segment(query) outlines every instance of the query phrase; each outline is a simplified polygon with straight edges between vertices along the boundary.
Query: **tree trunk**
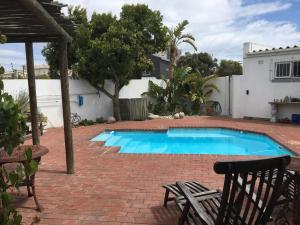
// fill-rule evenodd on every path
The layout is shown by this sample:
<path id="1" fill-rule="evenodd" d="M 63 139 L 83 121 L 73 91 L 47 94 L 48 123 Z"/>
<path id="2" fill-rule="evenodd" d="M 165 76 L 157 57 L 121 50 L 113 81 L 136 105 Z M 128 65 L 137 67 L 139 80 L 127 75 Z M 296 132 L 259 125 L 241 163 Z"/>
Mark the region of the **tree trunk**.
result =
<path id="1" fill-rule="evenodd" d="M 171 46 L 170 49 L 170 57 L 169 72 L 169 79 L 173 78 L 173 66 L 175 65 L 177 54 L 177 48 L 173 46 Z"/>
<path id="2" fill-rule="evenodd" d="M 121 121 L 122 120 L 121 117 L 120 109 L 119 96 L 119 86 L 116 82 L 115 87 L 115 93 L 112 99 L 113 103 L 113 109 L 114 117 L 115 117 L 117 121 Z"/>
<path id="3" fill-rule="evenodd" d="M 117 121 L 121 121 L 121 116 L 120 109 L 119 98 L 114 96 L 113 100 L 112 98 L 113 104 L 113 109 L 114 117 L 115 117 Z"/>

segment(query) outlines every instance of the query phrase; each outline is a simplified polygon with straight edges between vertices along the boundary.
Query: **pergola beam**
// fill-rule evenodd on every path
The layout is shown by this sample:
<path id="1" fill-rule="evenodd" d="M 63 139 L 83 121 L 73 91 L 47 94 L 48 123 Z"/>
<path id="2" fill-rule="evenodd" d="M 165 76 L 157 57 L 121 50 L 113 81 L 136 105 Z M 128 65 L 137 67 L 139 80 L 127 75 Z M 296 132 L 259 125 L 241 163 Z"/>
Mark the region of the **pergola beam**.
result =
<path id="1" fill-rule="evenodd" d="M 18 0 L 39 19 L 50 29 L 54 32 L 61 35 L 67 42 L 71 42 L 72 41 L 72 37 L 59 25 L 56 21 L 44 8 L 38 1 L 34 0 Z"/>

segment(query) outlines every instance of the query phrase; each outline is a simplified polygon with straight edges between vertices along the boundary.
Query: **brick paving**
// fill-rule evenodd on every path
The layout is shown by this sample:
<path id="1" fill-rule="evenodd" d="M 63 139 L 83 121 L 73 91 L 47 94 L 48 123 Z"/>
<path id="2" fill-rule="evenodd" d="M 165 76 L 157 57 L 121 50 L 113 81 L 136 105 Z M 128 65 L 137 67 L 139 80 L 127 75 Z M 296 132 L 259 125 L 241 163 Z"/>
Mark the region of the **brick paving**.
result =
<path id="1" fill-rule="evenodd" d="M 196 180 L 211 188 L 222 188 L 223 177 L 215 174 L 212 168 L 215 161 L 231 158 L 241 158 L 235 157 L 208 155 L 162 155 L 118 154 L 116 148 L 105 148 L 99 143 L 93 143 L 88 141 L 105 129 L 166 129 L 170 127 L 226 127 L 266 133 L 287 147 L 300 154 L 300 127 L 295 125 L 279 124 L 273 124 L 266 122 L 236 120 L 214 117 L 189 117 L 178 120 L 161 119 L 148 121 L 134 122 L 120 122 L 109 125 L 105 124 L 86 127 L 81 127 L 73 129 L 75 160 L 75 175 L 65 175 L 65 161 L 63 129 L 49 129 L 41 139 L 41 144 L 48 147 L 50 151 L 42 160 L 36 182 L 38 198 L 44 210 L 40 213 L 34 211 L 35 205 L 33 199 L 25 197 L 26 191 L 23 187 L 21 191 L 18 206 L 24 217 L 24 224 L 29 224 L 34 216 L 39 216 L 41 220 L 40 224 L 63 225 L 67 224 L 82 225 L 90 225 L 99 224 L 104 225 L 155 224 L 167 225 L 176 224 L 179 214 L 177 209 L 172 203 L 167 210 L 162 205 L 164 192 L 161 186 L 166 183 L 182 180 Z"/>

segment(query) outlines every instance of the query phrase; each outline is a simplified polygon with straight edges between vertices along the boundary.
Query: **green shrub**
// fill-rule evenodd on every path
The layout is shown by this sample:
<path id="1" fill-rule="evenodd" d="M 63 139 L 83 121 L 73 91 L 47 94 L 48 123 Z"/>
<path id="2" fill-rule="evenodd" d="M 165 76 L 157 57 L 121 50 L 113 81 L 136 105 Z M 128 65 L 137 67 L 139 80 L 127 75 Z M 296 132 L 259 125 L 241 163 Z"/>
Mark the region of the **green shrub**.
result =
<path id="1" fill-rule="evenodd" d="M 0 203 L 1 207 L 0 214 L 0 225 L 20 225 L 22 221 L 22 217 L 11 204 L 13 198 L 7 190 L 14 188 L 18 189 L 25 176 L 30 176 L 34 174 L 38 169 L 38 165 L 36 161 L 32 160 L 32 152 L 30 148 L 25 150 L 25 156 L 26 162 L 24 166 L 19 165 L 14 171 L 8 172 L 3 165 L 0 168 Z M 3 83 L 0 79 L 0 149 L 3 149 L 8 155 L 12 154 L 13 150 L 18 146 L 24 142 L 24 138 L 26 126 L 25 120 L 21 111 L 18 104 L 14 100 L 12 96 L 8 94 L 3 91 Z"/>
<path id="2" fill-rule="evenodd" d="M 101 123 L 105 123 L 107 121 L 102 117 L 98 118 L 96 118 L 96 123 L 101 124 Z"/>
<path id="3" fill-rule="evenodd" d="M 218 89 L 211 81 L 218 76 L 212 75 L 204 77 L 199 73 L 191 73 L 191 68 L 187 67 L 181 68 L 174 68 L 174 73 L 172 78 L 168 80 L 163 78 L 164 86 L 158 85 L 151 81 L 149 81 L 149 86 L 148 91 L 144 93 L 149 99 L 149 111 L 155 114 L 163 115 L 167 115 L 182 111 L 188 114 L 199 114 L 201 105 L 205 103 L 207 97 L 214 91 L 219 91 Z"/>

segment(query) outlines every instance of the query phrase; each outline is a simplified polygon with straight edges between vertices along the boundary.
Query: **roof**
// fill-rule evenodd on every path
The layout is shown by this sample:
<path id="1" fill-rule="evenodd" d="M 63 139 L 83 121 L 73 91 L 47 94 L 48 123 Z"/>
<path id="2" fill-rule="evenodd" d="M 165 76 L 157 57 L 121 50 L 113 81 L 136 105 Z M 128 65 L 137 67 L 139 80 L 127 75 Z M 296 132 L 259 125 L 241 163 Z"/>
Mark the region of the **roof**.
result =
<path id="1" fill-rule="evenodd" d="M 48 42 L 55 41 L 61 38 L 71 41 L 74 31 L 74 25 L 71 20 L 64 16 L 64 15 L 61 11 L 62 7 L 67 6 L 52 0 L 1 0 L 0 9 L 0 33 L 4 34 L 7 38 L 8 43 L 24 42 L 28 41 L 33 42 Z"/>
<path id="2" fill-rule="evenodd" d="M 290 46 L 275 48 L 267 48 L 255 50 L 254 49 L 253 51 L 246 53 L 251 55 L 255 54 L 259 54 L 270 53 L 285 52 L 294 51 L 299 51 L 300 49 L 300 47 L 296 45 L 292 46 Z"/>

